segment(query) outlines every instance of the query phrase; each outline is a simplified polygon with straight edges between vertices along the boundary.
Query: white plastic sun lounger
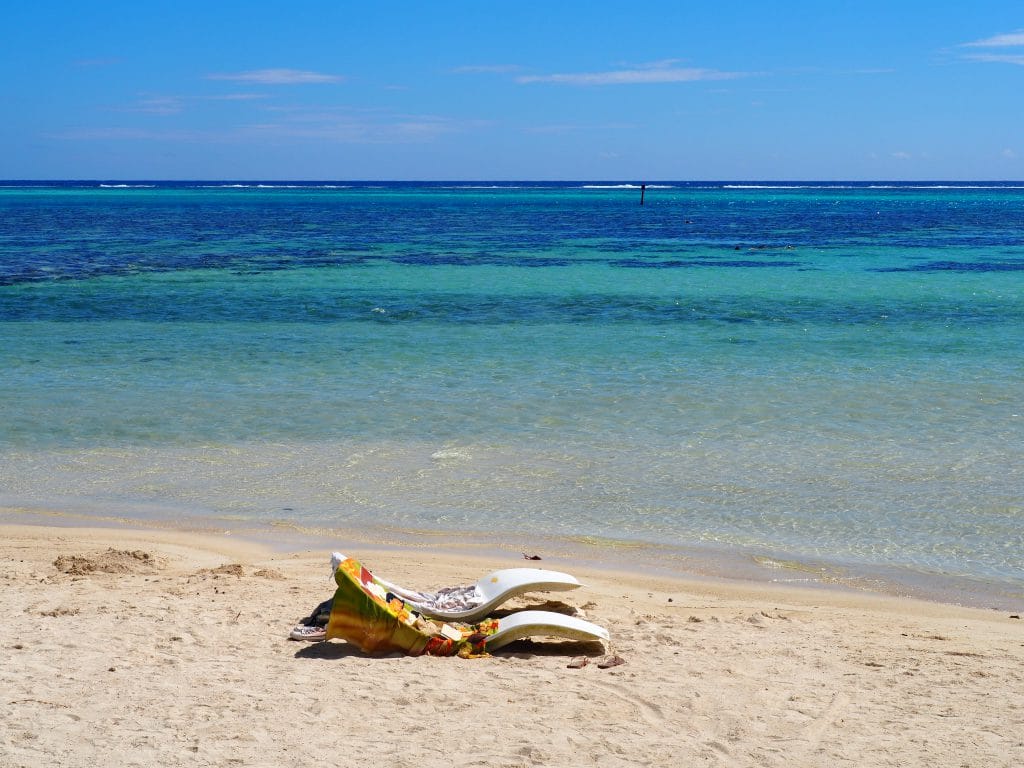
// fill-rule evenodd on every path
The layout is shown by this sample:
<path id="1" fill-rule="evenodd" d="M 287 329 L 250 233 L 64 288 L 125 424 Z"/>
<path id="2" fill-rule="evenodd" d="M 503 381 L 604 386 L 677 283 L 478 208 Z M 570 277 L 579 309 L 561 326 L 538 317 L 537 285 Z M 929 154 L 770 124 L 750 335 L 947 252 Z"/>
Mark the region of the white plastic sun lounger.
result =
<path id="1" fill-rule="evenodd" d="M 485 647 L 489 652 L 519 639 L 538 636 L 552 637 L 581 642 L 601 641 L 605 642 L 609 641 L 609 634 L 606 629 L 590 622 L 574 617 L 548 611 L 537 611 L 529 610 L 515 613 L 498 620 L 498 630 L 487 639 Z"/>
<path id="2" fill-rule="evenodd" d="M 532 568 L 514 568 L 496 571 L 485 576 L 475 584 L 465 587 L 450 587 L 431 593 L 414 591 L 394 584 L 374 575 L 373 580 L 383 589 L 400 597 L 425 616 L 454 621 L 473 622 L 489 615 L 495 608 L 513 597 L 533 592 L 553 592 L 573 590 L 583 586 L 576 578 L 568 574 L 551 570 Z M 336 552 L 332 556 L 332 573 L 346 556 Z"/>
<path id="3" fill-rule="evenodd" d="M 478 624 L 425 618 L 409 603 L 395 593 L 387 591 L 377 578 L 356 559 L 347 557 L 337 567 L 334 575 L 338 588 L 332 601 L 330 614 L 322 640 L 342 639 L 356 646 L 364 653 L 375 655 L 399 652 L 412 656 L 421 655 L 474 658 L 523 638 L 536 636 L 560 638 L 580 642 L 607 642 L 610 636 L 605 629 L 582 619 L 550 611 L 536 610 L 516 612 L 506 617 L 486 620 Z"/>

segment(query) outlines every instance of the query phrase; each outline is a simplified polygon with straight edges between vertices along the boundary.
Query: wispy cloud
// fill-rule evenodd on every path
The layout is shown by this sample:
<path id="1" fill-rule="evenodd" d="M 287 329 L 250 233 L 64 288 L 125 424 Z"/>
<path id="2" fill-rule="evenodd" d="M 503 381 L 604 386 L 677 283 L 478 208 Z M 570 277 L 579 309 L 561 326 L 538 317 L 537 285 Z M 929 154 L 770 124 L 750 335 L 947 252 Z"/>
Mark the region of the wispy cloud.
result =
<path id="1" fill-rule="evenodd" d="M 291 84 L 326 83 L 339 82 L 343 80 L 342 76 L 295 69 L 279 68 L 255 70 L 233 73 L 215 73 L 206 75 L 206 79 L 239 82 L 256 83 L 272 85 Z"/>
<path id="2" fill-rule="evenodd" d="M 545 124 L 529 126 L 522 128 L 524 132 L 532 134 L 550 134 L 554 135 L 571 133 L 580 130 L 580 126 L 573 124 Z"/>
<path id="3" fill-rule="evenodd" d="M 300 124 L 282 123 L 263 123 L 250 125 L 243 129 L 246 134 L 262 138 L 275 138 L 306 139 L 347 144 L 392 144 L 428 142 L 443 134 L 455 131 L 452 125 L 442 120 L 406 118 L 390 123 L 367 122 L 354 119 L 337 119 L 330 122 Z"/>
<path id="4" fill-rule="evenodd" d="M 134 105 L 123 107 L 117 111 L 132 112 L 159 115 L 176 115 L 183 111 L 184 103 L 181 98 L 174 96 L 148 96 L 138 100 Z"/>
<path id="5" fill-rule="evenodd" d="M 191 107 L 202 102 L 245 102 L 262 100 L 267 98 L 265 94 L 251 93 L 235 93 L 231 94 L 195 96 L 188 97 L 140 94 L 138 99 L 132 104 L 108 107 L 109 111 L 166 116 L 178 115 L 185 112 L 187 107 Z"/>
<path id="6" fill-rule="evenodd" d="M 245 101 L 260 100 L 268 98 L 267 94 L 251 93 L 236 93 L 232 94 L 213 95 L 202 97 L 209 100 L 224 101 Z"/>
<path id="7" fill-rule="evenodd" d="M 430 142 L 444 135 L 461 132 L 484 124 L 478 121 L 459 121 L 435 115 L 393 113 L 385 110 L 357 109 L 342 107 L 309 110 L 298 107 L 272 107 L 265 111 L 277 117 L 272 121 L 249 125 L 244 130 L 249 135 L 261 138 L 287 138 L 320 140 L 341 143 L 370 144 L 394 144 Z"/>
<path id="8" fill-rule="evenodd" d="M 1002 53 L 977 53 L 967 54 L 963 58 L 973 61 L 992 63 L 1006 63 L 1024 66 L 1024 30 L 1019 30 L 1011 33 L 1001 34 L 980 40 L 961 44 L 959 48 L 984 49 L 1002 48 L 1017 49 Z"/>
<path id="9" fill-rule="evenodd" d="M 49 138 L 72 141 L 91 140 L 101 141 L 108 140 L 169 141 L 180 142 L 205 142 L 230 140 L 230 136 L 211 132 L 188 130 L 153 130 L 115 127 L 103 128 L 75 128 L 44 134 Z"/>
<path id="10" fill-rule="evenodd" d="M 1024 66 L 1024 53 L 1019 54 L 982 54 L 970 55 L 964 58 L 974 61 L 987 62 L 1016 64 Z"/>
<path id="11" fill-rule="evenodd" d="M 516 82 L 523 84 L 548 83 L 579 86 L 632 85 L 727 80 L 746 76 L 750 73 L 720 71 L 711 69 L 679 67 L 675 65 L 677 60 L 666 60 L 660 62 L 623 69 L 595 72 L 571 73 L 560 73 L 540 75 L 524 75 L 516 78 Z"/>
<path id="12" fill-rule="evenodd" d="M 426 144 L 450 135 L 476 130 L 491 124 L 482 120 L 454 119 L 443 115 L 399 112 L 382 107 L 362 108 L 346 105 L 312 107 L 300 104 L 285 105 L 270 103 L 257 103 L 251 110 L 255 117 L 244 123 L 240 122 L 211 130 L 191 129 L 187 125 L 166 129 L 144 126 L 73 127 L 49 134 L 52 139 L 94 141 L 118 139 L 140 141 L 193 142 L 219 143 L 228 142 L 257 144 L 305 141 L 344 144 Z M 219 97 L 196 96 L 189 99 L 142 94 L 136 104 L 109 110 L 118 113 L 139 112 L 171 114 L 205 100 Z M 246 99 L 260 95 L 240 93 L 232 96 Z"/>
<path id="13" fill-rule="evenodd" d="M 1007 47 L 1024 46 L 1024 30 L 1020 30 L 1010 33 L 997 35 L 980 40 L 962 44 L 961 47 Z"/>
<path id="14" fill-rule="evenodd" d="M 494 65 L 467 65 L 454 68 L 450 72 L 456 74 L 507 74 L 522 71 L 523 67 L 519 65 L 509 64 L 498 64 Z"/>
<path id="15" fill-rule="evenodd" d="M 117 65 L 121 63 L 122 59 L 118 57 L 97 57 L 99 58 L 80 59 L 73 62 L 73 66 L 80 68 L 103 68 Z"/>
<path id="16" fill-rule="evenodd" d="M 634 130 L 638 127 L 635 123 L 621 122 L 614 122 L 610 123 L 589 124 L 579 123 L 565 123 L 543 124 L 526 126 L 521 129 L 524 133 L 533 134 L 549 134 L 554 135 L 574 133 L 608 131 L 625 131 Z"/>

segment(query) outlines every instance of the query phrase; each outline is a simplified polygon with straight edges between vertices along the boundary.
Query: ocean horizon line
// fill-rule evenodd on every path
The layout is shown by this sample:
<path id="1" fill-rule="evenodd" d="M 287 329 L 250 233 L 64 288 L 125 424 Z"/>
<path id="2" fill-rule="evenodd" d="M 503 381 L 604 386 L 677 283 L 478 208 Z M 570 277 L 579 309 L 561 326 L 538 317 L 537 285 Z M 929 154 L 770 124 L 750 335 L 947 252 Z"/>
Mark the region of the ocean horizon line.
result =
<path id="1" fill-rule="evenodd" d="M 876 183 L 907 184 L 945 184 L 988 183 L 995 184 L 1024 183 L 1024 178 L 986 178 L 982 177 L 962 178 L 927 178 L 899 179 L 883 177 L 871 178 L 798 178 L 742 178 L 600 177 L 532 178 L 528 177 L 506 178 L 475 177 L 469 178 L 409 178 L 325 177 L 321 178 L 297 176 L 291 177 L 264 176 L 242 177 L 226 176 L 192 177 L 107 176 L 62 177 L 0 177 L 0 183 L 12 184 L 82 183 L 103 182 L 150 183 L 201 183 L 235 181 L 242 183 L 453 183 L 498 183 L 502 184 L 523 183 L 555 184 L 576 183 L 620 183 L 649 184 L 666 183 L 697 184 L 833 184 L 837 183 L 862 184 Z"/>
<path id="2" fill-rule="evenodd" d="M 533 179 L 348 179 L 218 178 L 184 179 L 118 178 L 78 178 L 73 179 L 0 179 L 0 190 L 50 189 L 150 190 L 205 190 L 326 191 L 420 189 L 444 191 L 511 191 L 516 190 L 609 192 L 675 190 L 733 190 L 737 191 L 808 190 L 856 191 L 861 190 L 1024 190 L 1024 180 L 948 179 L 893 180 L 887 179 L 813 179 L 696 179 L 684 180 L 662 179 L 567 179 L 555 180 Z"/>

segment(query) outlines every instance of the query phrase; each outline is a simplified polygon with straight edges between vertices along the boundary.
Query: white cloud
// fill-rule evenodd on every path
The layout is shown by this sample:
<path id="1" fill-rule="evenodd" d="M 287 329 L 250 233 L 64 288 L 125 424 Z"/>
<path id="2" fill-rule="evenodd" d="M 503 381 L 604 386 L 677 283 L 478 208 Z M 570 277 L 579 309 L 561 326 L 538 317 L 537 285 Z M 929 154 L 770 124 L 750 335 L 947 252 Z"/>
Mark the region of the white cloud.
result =
<path id="1" fill-rule="evenodd" d="M 560 123 L 529 125 L 521 128 L 522 132 L 533 134 L 549 134 L 556 135 L 573 133 L 613 131 L 630 131 L 635 130 L 639 127 L 634 123 L 626 122 L 589 123 Z"/>
<path id="2" fill-rule="evenodd" d="M 659 69 L 672 68 L 683 60 L 676 58 L 667 58 L 659 60 L 634 64 L 629 62 L 617 62 L 622 68 L 639 69 Z"/>
<path id="3" fill-rule="evenodd" d="M 564 134 L 580 130 L 580 126 L 575 124 L 544 124 L 529 126 L 522 128 L 524 132 L 532 134 Z"/>
<path id="4" fill-rule="evenodd" d="M 268 98 L 266 94 L 250 93 L 235 93 L 233 94 L 228 94 L 207 96 L 203 97 L 210 100 L 231 101 L 242 101 L 259 100 Z"/>
<path id="5" fill-rule="evenodd" d="M 359 144 L 393 144 L 430 142 L 444 135 L 461 132 L 482 124 L 478 122 L 462 122 L 435 115 L 396 114 L 380 110 L 357 110 L 342 108 L 328 108 L 308 111 L 301 108 L 284 107 L 267 109 L 280 117 L 277 121 L 250 125 L 244 130 L 248 135 L 263 138 L 295 138 Z"/>
<path id="6" fill-rule="evenodd" d="M 1011 33 L 996 35 L 988 38 L 962 44 L 960 48 L 1024 48 L 1024 30 L 1019 30 Z M 1002 53 L 975 53 L 964 55 L 964 59 L 972 61 L 992 63 L 1005 63 L 1024 66 L 1024 49 Z"/>
<path id="7" fill-rule="evenodd" d="M 911 159 L 912 155 L 910 153 L 903 151 L 896 151 L 891 153 L 891 157 L 898 160 L 907 160 Z"/>
<path id="8" fill-rule="evenodd" d="M 169 115 L 178 114 L 182 112 L 184 105 L 182 99 L 172 96 L 170 97 L 148 97 L 140 99 L 134 106 L 124 108 L 119 111 L 145 113 L 159 115 Z"/>
<path id="9" fill-rule="evenodd" d="M 1005 148 L 1001 153 L 1002 157 L 1006 159 L 1013 160 L 1018 158 L 1018 153 L 1014 150 L 1010 148 Z"/>
<path id="10" fill-rule="evenodd" d="M 108 128 L 74 128 L 63 131 L 44 134 L 49 138 L 72 141 L 89 140 L 127 140 L 193 142 L 226 141 L 233 137 L 209 132 L 186 130 L 153 130 L 112 127 Z"/>
<path id="11" fill-rule="evenodd" d="M 674 60 L 668 60 L 644 67 L 587 73 L 569 73 L 520 76 L 515 79 L 519 84 L 548 83 L 582 86 L 623 85 L 707 81 L 732 79 L 745 76 L 749 73 L 729 72 L 699 68 L 683 68 L 671 66 Z"/>
<path id="12" fill-rule="evenodd" d="M 989 38 L 962 44 L 962 47 L 1003 47 L 1024 46 L 1024 30 L 1020 30 L 1012 33 L 996 35 Z"/>
<path id="13" fill-rule="evenodd" d="M 965 58 L 974 61 L 986 62 L 1007 63 L 1024 66 L 1024 54 L 975 54 L 966 56 Z"/>
<path id="14" fill-rule="evenodd" d="M 298 84 L 339 82 L 343 80 L 341 76 L 294 69 L 279 68 L 277 69 L 264 69 L 233 73 L 216 73 L 206 75 L 206 79 L 278 85 L 279 84 Z"/>
<path id="15" fill-rule="evenodd" d="M 118 57 L 101 57 L 97 58 L 85 59 L 76 60 L 73 65 L 80 68 L 103 68 L 117 65 L 121 63 L 122 59 Z"/>
<path id="16" fill-rule="evenodd" d="M 455 74 L 506 74 L 521 71 L 522 67 L 518 65 L 468 65 L 455 68 L 449 71 Z"/>

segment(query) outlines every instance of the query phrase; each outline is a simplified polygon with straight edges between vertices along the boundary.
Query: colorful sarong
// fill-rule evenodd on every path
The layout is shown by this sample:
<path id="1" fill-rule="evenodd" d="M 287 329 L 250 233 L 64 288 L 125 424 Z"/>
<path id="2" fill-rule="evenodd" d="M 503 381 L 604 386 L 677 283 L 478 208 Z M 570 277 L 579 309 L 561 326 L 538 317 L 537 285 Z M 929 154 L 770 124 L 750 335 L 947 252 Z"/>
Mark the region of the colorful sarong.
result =
<path id="1" fill-rule="evenodd" d="M 326 639 L 339 638 L 352 643 L 368 654 L 384 654 L 398 652 L 413 655 L 459 656 L 469 658 L 486 654 L 487 638 L 498 630 L 498 620 L 486 619 L 477 624 L 471 625 L 454 622 L 444 623 L 425 618 L 399 596 L 389 592 L 354 558 L 346 558 L 335 569 L 335 579 L 338 585 L 326 630 Z"/>

